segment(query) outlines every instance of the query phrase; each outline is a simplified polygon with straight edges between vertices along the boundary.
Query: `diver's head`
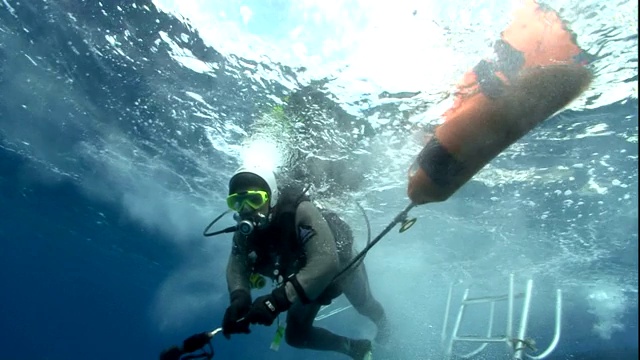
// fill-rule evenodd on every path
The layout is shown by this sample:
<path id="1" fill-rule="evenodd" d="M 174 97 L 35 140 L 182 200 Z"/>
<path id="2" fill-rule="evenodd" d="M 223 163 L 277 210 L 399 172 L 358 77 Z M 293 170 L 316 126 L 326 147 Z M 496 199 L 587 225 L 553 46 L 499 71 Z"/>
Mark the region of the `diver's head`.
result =
<path id="1" fill-rule="evenodd" d="M 249 233 L 253 230 L 251 226 L 263 227 L 267 225 L 269 221 L 271 213 L 271 209 L 276 205 L 278 198 L 278 190 L 275 176 L 272 170 L 257 166 L 243 166 L 234 173 L 229 182 L 229 195 L 227 198 L 227 204 L 230 209 L 237 212 L 236 218 L 239 222 L 239 229 L 244 233 Z M 243 231 L 242 225 L 247 226 L 247 231 Z"/>

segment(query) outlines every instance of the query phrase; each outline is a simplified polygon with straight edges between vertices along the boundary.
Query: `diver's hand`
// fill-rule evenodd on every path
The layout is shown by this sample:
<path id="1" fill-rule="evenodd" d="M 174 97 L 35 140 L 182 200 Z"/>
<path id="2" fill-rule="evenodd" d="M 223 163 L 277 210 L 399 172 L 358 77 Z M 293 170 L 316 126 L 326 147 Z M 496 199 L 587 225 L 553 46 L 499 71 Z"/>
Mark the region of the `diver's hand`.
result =
<path id="1" fill-rule="evenodd" d="M 245 290 L 235 290 L 230 295 L 231 302 L 224 315 L 222 327 L 222 333 L 228 340 L 231 334 L 242 333 L 250 333 L 249 325 L 250 323 L 243 318 L 247 314 L 251 307 L 251 296 L 249 292 Z"/>
<path id="2" fill-rule="evenodd" d="M 281 286 L 273 290 L 271 294 L 259 297 L 254 301 L 245 319 L 252 324 L 271 325 L 279 313 L 288 310 L 292 303 L 288 300 L 284 286 Z"/>

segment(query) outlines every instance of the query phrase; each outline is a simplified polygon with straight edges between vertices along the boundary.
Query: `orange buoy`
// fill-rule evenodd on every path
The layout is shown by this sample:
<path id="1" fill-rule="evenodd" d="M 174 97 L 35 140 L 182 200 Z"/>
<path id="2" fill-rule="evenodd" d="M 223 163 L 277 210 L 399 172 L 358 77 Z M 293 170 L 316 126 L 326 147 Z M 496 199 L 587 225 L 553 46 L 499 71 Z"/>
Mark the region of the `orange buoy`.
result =
<path id="1" fill-rule="evenodd" d="M 583 92 L 591 82 L 592 73 L 577 61 L 582 52 L 573 36 L 557 13 L 550 9 L 539 5 L 533 0 L 528 0 L 524 7 L 515 12 L 515 18 L 493 47 L 498 59 L 494 61 L 482 60 L 471 70 L 465 74 L 458 86 L 453 106 L 443 114 L 444 122 L 437 127 L 409 170 L 408 197 L 416 204 L 443 201 L 447 199 L 490 161 L 540 123 L 567 105 Z"/>

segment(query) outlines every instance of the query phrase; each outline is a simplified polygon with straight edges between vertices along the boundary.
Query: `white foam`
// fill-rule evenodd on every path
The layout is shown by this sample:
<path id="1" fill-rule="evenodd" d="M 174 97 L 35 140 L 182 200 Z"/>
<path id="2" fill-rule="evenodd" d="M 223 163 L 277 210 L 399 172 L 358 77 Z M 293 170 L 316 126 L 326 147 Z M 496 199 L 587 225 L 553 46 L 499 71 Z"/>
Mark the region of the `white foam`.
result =
<path id="1" fill-rule="evenodd" d="M 205 74 L 214 75 L 214 70 L 216 69 L 217 65 L 204 62 L 195 57 L 191 51 L 180 46 L 172 39 L 169 36 L 166 32 L 160 30 L 159 35 L 162 40 L 170 46 L 172 58 L 187 68 L 195 72 Z"/>
<path id="2" fill-rule="evenodd" d="M 598 286 L 588 294 L 587 299 L 589 306 L 589 312 L 597 317 L 597 321 L 593 326 L 593 331 L 599 336 L 604 339 L 609 340 L 615 332 L 625 330 L 622 323 L 624 312 L 627 307 L 627 299 L 623 291 L 619 288 L 613 285 L 603 284 Z"/>
<path id="3" fill-rule="evenodd" d="M 594 190 L 597 194 L 602 195 L 608 193 L 608 188 L 604 186 L 599 185 L 594 179 L 592 176 L 588 181 L 588 185 L 590 189 Z"/>

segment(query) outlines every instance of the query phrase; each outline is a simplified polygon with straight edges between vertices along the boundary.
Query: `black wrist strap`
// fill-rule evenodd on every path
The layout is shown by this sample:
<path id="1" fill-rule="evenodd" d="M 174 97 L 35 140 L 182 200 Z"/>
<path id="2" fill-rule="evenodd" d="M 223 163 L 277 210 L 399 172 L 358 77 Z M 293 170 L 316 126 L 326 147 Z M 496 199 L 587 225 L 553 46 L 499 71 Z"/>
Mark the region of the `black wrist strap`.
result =
<path id="1" fill-rule="evenodd" d="M 292 284 L 298 296 L 298 297 L 303 304 L 307 304 L 311 303 L 311 302 L 303 288 L 299 282 L 298 283 L 297 277 L 294 273 L 293 275 L 289 276 L 287 280 L 289 282 Z"/>

